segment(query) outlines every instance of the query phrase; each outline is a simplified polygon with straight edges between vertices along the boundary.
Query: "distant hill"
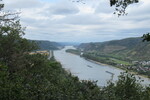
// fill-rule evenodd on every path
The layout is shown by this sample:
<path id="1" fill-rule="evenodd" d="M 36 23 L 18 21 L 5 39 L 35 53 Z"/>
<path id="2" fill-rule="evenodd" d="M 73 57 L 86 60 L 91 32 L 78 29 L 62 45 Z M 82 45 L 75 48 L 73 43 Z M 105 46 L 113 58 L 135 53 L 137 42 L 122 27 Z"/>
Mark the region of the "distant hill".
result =
<path id="1" fill-rule="evenodd" d="M 75 42 L 57 42 L 60 44 L 64 46 L 73 46 L 71 45 L 76 46 L 77 46 L 81 43 Z"/>
<path id="2" fill-rule="evenodd" d="M 85 43 L 81 44 L 77 47 L 81 49 L 82 49 L 86 52 L 93 52 L 98 55 L 103 55 L 113 57 L 124 59 L 131 60 L 150 60 L 150 42 L 142 42 L 142 38 L 125 38 L 127 39 L 117 40 L 110 41 L 104 42 L 89 43 Z"/>
<path id="3" fill-rule="evenodd" d="M 41 40 L 29 40 L 31 41 L 35 41 L 33 42 L 37 43 L 38 47 L 39 45 L 40 50 L 55 50 L 60 49 L 58 48 L 62 46 L 58 43 L 56 42 L 47 41 Z"/>

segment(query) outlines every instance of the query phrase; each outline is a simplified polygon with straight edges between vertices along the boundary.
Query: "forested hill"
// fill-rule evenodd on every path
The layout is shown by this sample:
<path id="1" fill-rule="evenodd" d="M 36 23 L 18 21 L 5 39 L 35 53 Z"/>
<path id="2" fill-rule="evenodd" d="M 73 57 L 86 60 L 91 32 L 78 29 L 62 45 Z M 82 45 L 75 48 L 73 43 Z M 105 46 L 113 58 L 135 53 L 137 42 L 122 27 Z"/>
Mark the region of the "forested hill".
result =
<path id="1" fill-rule="evenodd" d="M 79 45 L 78 48 L 82 49 L 86 52 L 96 52 L 96 53 L 105 55 L 124 58 L 130 60 L 150 60 L 150 43 L 148 42 L 144 42 L 143 43 L 142 38 L 137 37 L 139 38 L 128 38 L 120 40 L 116 40 L 104 42 L 88 43 L 84 43 Z"/>
<path id="2" fill-rule="evenodd" d="M 33 41 L 39 46 L 40 50 L 55 50 L 60 49 L 58 48 L 62 46 L 62 45 L 56 42 L 47 41 L 41 40 L 31 40 L 29 41 Z"/>

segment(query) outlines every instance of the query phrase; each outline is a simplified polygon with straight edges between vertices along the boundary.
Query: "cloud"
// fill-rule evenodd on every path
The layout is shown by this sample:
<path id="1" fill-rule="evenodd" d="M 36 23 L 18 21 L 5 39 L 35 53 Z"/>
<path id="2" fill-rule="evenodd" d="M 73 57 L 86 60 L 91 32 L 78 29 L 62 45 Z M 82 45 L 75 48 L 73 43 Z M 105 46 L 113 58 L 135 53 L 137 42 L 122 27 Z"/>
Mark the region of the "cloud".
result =
<path id="1" fill-rule="evenodd" d="M 27 27 L 25 37 L 29 39 L 45 40 L 56 41 L 63 41 L 68 42 L 66 41 L 81 42 L 92 42 L 109 40 L 118 39 L 135 36 L 141 36 L 145 33 L 150 32 L 150 12 L 150 1 L 148 0 L 141 0 L 140 3 L 131 5 L 127 8 L 126 12 L 129 13 L 127 16 L 122 16 L 118 18 L 117 14 L 113 16 L 114 8 L 110 7 L 109 4 L 109 0 L 85 0 L 85 4 L 81 3 L 74 3 L 69 0 L 11 0 L 4 1 L 7 11 L 8 10 L 21 10 L 21 13 L 22 12 L 20 16 L 22 25 L 26 27 Z"/>
<path id="2" fill-rule="evenodd" d="M 36 0 L 4 0 L 5 5 L 6 3 L 7 8 L 12 9 L 21 9 L 26 8 L 31 9 L 32 8 L 41 7 L 43 4 L 43 2 Z"/>
<path id="3" fill-rule="evenodd" d="M 49 9 L 49 11 L 53 14 L 57 15 L 61 15 L 74 14 L 78 13 L 79 11 L 77 7 L 70 4 L 71 3 L 67 4 L 66 3 L 62 5 L 63 4 L 60 4 L 52 5 Z"/>
<path id="4" fill-rule="evenodd" d="M 97 7 L 95 9 L 95 13 L 110 13 L 114 12 L 114 7 L 110 7 L 110 5 L 109 0 L 100 0 L 100 2 L 99 2 Z"/>

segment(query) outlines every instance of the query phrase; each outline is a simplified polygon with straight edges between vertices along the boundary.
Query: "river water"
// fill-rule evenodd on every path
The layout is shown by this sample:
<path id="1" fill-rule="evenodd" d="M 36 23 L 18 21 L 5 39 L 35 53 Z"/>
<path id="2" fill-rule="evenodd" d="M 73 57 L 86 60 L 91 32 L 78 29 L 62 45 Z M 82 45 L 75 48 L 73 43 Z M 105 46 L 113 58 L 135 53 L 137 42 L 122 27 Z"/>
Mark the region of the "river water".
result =
<path id="1" fill-rule="evenodd" d="M 122 70 L 111 66 L 105 65 L 102 64 L 102 65 L 91 62 L 77 55 L 65 52 L 65 50 L 70 49 L 74 49 L 74 47 L 72 46 L 66 46 L 66 47 L 60 50 L 54 51 L 54 56 L 56 60 L 60 62 L 65 69 L 70 71 L 73 75 L 78 76 L 80 80 L 90 80 L 99 81 L 96 83 L 100 86 L 106 86 L 108 81 L 112 79 L 114 81 L 116 81 L 117 80 L 119 75 L 121 74 L 119 73 L 124 71 Z M 147 85 L 148 84 L 150 84 L 150 80 L 146 78 L 142 78 L 144 77 L 141 78 L 145 81 L 141 84 Z M 114 74 L 112 78 L 112 76 L 111 72 L 112 73 Z"/>

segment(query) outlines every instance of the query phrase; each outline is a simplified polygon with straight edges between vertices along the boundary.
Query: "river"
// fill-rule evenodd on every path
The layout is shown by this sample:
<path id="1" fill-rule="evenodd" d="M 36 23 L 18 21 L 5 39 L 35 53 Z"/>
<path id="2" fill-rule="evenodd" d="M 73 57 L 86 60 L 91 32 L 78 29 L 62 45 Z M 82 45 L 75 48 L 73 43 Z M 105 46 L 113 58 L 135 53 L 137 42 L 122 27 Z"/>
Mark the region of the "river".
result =
<path id="1" fill-rule="evenodd" d="M 118 78 L 118 77 L 123 70 L 116 68 L 111 66 L 105 65 L 102 64 L 102 65 L 91 62 L 77 55 L 65 52 L 65 50 L 70 49 L 74 49 L 74 47 L 72 46 L 66 46 L 66 47 L 60 50 L 54 51 L 54 56 L 56 60 L 60 62 L 65 69 L 70 71 L 73 75 L 78 76 L 80 80 L 90 80 L 99 81 L 96 83 L 100 86 L 106 86 L 108 81 L 112 79 L 115 82 Z M 142 77 L 142 78 L 144 81 L 145 82 L 141 83 L 145 85 L 150 84 L 150 80 L 147 78 Z M 112 78 L 112 76 L 111 72 L 112 73 L 114 74 Z"/>

